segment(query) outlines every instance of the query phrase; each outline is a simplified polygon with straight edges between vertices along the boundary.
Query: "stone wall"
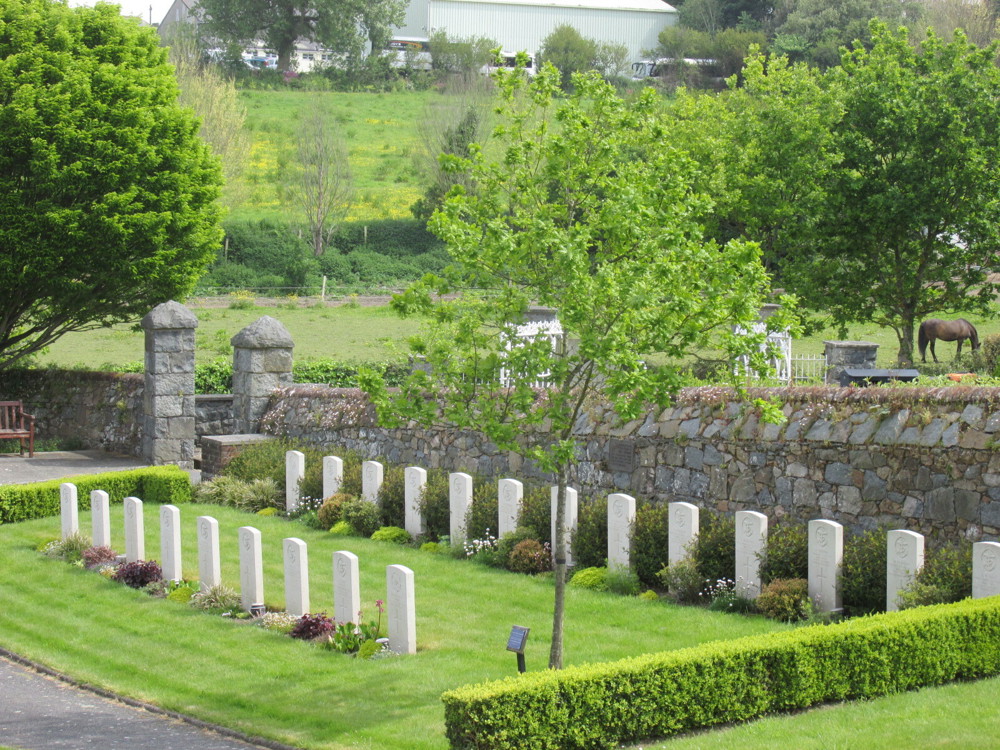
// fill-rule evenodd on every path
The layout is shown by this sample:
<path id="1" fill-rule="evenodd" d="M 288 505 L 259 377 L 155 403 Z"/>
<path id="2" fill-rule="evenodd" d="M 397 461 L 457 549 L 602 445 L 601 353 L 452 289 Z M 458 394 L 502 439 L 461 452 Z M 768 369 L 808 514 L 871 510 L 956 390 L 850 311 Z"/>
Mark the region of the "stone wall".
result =
<path id="1" fill-rule="evenodd" d="M 1000 389 L 958 387 L 937 389 L 835 388 L 752 389 L 751 398 L 780 399 L 787 421 L 781 425 L 761 423 L 757 410 L 724 388 L 686 389 L 673 406 L 625 424 L 615 423 L 606 407 L 594 406 L 580 423 L 582 448 L 572 482 L 587 494 L 621 491 L 655 501 L 686 500 L 717 511 L 760 510 L 773 519 L 834 519 L 857 531 L 882 524 L 921 532 L 932 540 L 996 540 L 1000 530 Z M 391 462 L 549 481 L 518 454 L 499 451 L 478 433 L 413 428 L 392 430 L 377 428 L 372 407 L 358 390 L 303 386 L 277 389 L 262 423 L 264 432 L 354 450 L 366 457 L 383 456 Z"/>
<path id="2" fill-rule="evenodd" d="M 212 395 L 195 395 L 196 424 L 196 437 L 199 441 L 203 436 L 228 435 L 234 433 L 233 394 L 214 394 Z"/>
<path id="3" fill-rule="evenodd" d="M 84 448 L 100 448 L 111 452 L 132 455 L 141 455 L 141 418 L 144 388 L 142 375 L 77 371 L 37 370 L 13 370 L 0 375 L 0 400 L 19 400 L 24 402 L 26 411 L 36 416 L 36 438 L 54 438 L 77 442 Z"/>

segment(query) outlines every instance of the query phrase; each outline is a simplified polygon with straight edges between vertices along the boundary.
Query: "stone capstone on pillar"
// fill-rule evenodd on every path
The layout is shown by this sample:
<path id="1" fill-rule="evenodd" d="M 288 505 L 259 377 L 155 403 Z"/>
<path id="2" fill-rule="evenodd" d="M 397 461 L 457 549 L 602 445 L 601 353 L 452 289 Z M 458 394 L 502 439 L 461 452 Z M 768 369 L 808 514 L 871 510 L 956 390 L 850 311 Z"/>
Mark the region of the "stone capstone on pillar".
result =
<path id="1" fill-rule="evenodd" d="M 294 344 L 290 334 L 280 322 L 269 316 L 263 316 L 232 337 L 231 343 L 234 348 L 233 373 L 233 396 L 234 428 L 236 432 L 253 433 L 257 431 L 260 420 L 266 410 L 271 393 L 276 387 L 292 384 L 292 352 Z"/>
<path id="2" fill-rule="evenodd" d="M 829 385 L 839 385 L 841 373 L 846 369 L 875 369 L 879 344 L 863 341 L 824 341 L 827 372 L 826 371 L 825 383 Z"/>
<path id="3" fill-rule="evenodd" d="M 143 455 L 154 465 L 175 464 L 190 470 L 194 465 L 195 413 L 195 380 L 194 376 L 195 330 L 199 322 L 190 310 L 176 301 L 168 301 L 156 307 L 142 319 L 141 324 L 145 332 L 145 379 L 143 401 Z"/>

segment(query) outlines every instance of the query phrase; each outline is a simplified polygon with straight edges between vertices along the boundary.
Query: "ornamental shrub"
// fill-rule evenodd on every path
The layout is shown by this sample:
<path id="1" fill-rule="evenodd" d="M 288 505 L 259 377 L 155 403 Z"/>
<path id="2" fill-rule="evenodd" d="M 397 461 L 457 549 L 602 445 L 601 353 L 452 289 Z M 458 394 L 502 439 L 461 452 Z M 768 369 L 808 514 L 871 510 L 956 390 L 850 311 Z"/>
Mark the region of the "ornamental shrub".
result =
<path id="1" fill-rule="evenodd" d="M 497 555 L 500 566 L 510 569 L 510 558 L 514 548 L 522 541 L 535 538 L 532 531 L 523 527 L 518 527 L 514 531 L 504 535 L 497 541 Z"/>
<path id="2" fill-rule="evenodd" d="M 339 521 L 330 528 L 329 533 L 336 536 L 352 536 L 356 533 L 352 526 L 347 521 Z"/>
<path id="3" fill-rule="evenodd" d="M 765 585 L 755 601 L 758 611 L 766 617 L 784 622 L 793 622 L 808 619 L 812 609 L 808 594 L 808 581 L 804 578 L 782 579 L 778 578 Z"/>
<path id="4" fill-rule="evenodd" d="M 380 512 L 380 522 L 382 526 L 403 526 L 405 522 L 405 467 L 397 464 L 390 464 L 383 462 L 385 466 L 383 476 L 383 483 L 377 496 L 377 502 Z"/>
<path id="5" fill-rule="evenodd" d="M 606 565 L 608 544 L 607 495 L 602 495 L 580 504 L 576 529 L 572 536 L 571 547 L 575 564 L 583 568 L 594 568 Z"/>
<path id="6" fill-rule="evenodd" d="M 844 621 L 833 625 L 803 627 L 733 640 L 712 642 L 670 652 L 646 654 L 615 662 L 574 666 L 561 670 L 541 670 L 505 680 L 457 688 L 444 694 L 446 733 L 452 747 L 515 750 L 522 748 L 591 748 L 628 746 L 701 728 L 717 726 L 833 701 L 873 698 L 953 681 L 1000 674 L 1000 601 L 981 599 Z"/>
<path id="7" fill-rule="evenodd" d="M 0 485 L 0 524 L 51 516 L 58 516 L 60 512 L 59 487 L 63 482 L 70 481 L 76 485 L 81 502 L 81 508 L 86 508 L 91 490 L 103 490 L 108 492 L 111 503 L 121 503 L 126 496 L 140 497 L 146 503 L 158 503 L 183 504 L 191 500 L 191 485 L 188 473 L 175 465 L 91 474 L 27 484 L 14 484 Z"/>
<path id="8" fill-rule="evenodd" d="M 270 508 L 277 509 L 284 506 L 284 498 L 275 479 L 268 477 L 246 480 L 231 476 L 223 475 L 198 485 L 193 492 L 197 502 L 233 507 L 246 512 L 258 512 Z"/>
<path id="9" fill-rule="evenodd" d="M 789 521 L 778 525 L 769 530 L 764 553 L 760 558 L 760 575 L 764 585 L 776 580 L 803 579 L 808 578 L 808 525 Z"/>
<path id="10" fill-rule="evenodd" d="M 529 485 L 524 488 L 521 513 L 517 526 L 531 530 L 533 538 L 544 544 L 547 543 L 551 546 L 551 486 Z"/>
<path id="11" fill-rule="evenodd" d="M 668 563 L 668 522 L 669 516 L 667 504 L 637 503 L 636 516 L 632 541 L 632 563 L 639 580 L 643 585 L 651 587 L 659 585 L 659 572 Z"/>
<path id="12" fill-rule="evenodd" d="M 540 543 L 535 539 L 527 539 L 518 543 L 511 552 L 508 567 L 513 572 L 528 574 L 537 574 L 552 570 L 552 559 L 549 545 Z"/>
<path id="13" fill-rule="evenodd" d="M 663 567 L 658 575 L 659 581 L 673 600 L 681 604 L 700 604 L 699 596 L 707 582 L 702 576 L 694 559 L 689 556 Z"/>
<path id="14" fill-rule="evenodd" d="M 329 636 L 335 628 L 334 621 L 324 612 L 313 614 L 308 613 L 301 616 L 288 634 L 293 638 L 304 640 L 312 640 L 324 636 Z"/>
<path id="15" fill-rule="evenodd" d="M 284 438 L 265 441 L 248 446 L 227 465 L 223 472 L 225 476 L 247 481 L 263 479 L 271 479 L 279 489 L 285 487 L 285 470 L 286 452 L 290 450 L 300 450 L 305 456 L 305 475 L 300 486 L 300 496 L 317 498 L 322 497 L 322 458 L 328 453 L 313 445 L 298 443 Z"/>
<path id="16" fill-rule="evenodd" d="M 385 526 L 378 529 L 371 535 L 371 539 L 375 541 L 381 541 L 403 545 L 409 544 L 412 540 L 410 534 L 403 528 L 391 526 Z"/>
<path id="17" fill-rule="evenodd" d="M 428 470 L 427 481 L 421 499 L 420 507 L 424 518 L 427 537 L 432 542 L 450 534 L 449 482 L 448 473 L 445 469 L 436 468 Z"/>
<path id="18" fill-rule="evenodd" d="M 91 546 L 83 550 L 82 557 L 85 567 L 92 568 L 105 564 L 114 563 L 117 558 L 117 553 L 111 548 L 107 546 Z"/>
<path id="19" fill-rule="evenodd" d="M 972 544 L 945 546 L 928 550 L 924 564 L 912 583 L 899 594 L 898 602 L 900 609 L 959 601 L 971 595 L 972 589 Z"/>
<path id="20" fill-rule="evenodd" d="M 614 593 L 624 596 L 636 596 L 640 593 L 641 587 L 640 581 L 632 568 L 618 567 L 612 567 L 608 572 L 606 578 L 608 590 Z"/>
<path id="21" fill-rule="evenodd" d="M 359 536 L 369 537 L 380 528 L 380 515 L 378 506 L 370 502 L 352 498 L 342 504 L 342 518 Z"/>
<path id="22" fill-rule="evenodd" d="M 872 613 L 884 612 L 886 608 L 887 531 L 884 527 L 848 537 L 845 541 L 840 580 L 843 606 L 846 614 L 852 617 Z"/>
<path id="23" fill-rule="evenodd" d="M 569 581 L 568 585 L 575 587 L 599 591 L 608 591 L 607 579 L 608 571 L 606 567 L 586 567 L 575 572 Z"/>
<path id="24" fill-rule="evenodd" d="M 709 581 L 729 580 L 734 581 L 736 577 L 735 568 L 735 520 L 733 516 L 710 512 L 700 514 L 700 523 L 699 534 L 691 552 L 702 578 Z"/>
<path id="25" fill-rule="evenodd" d="M 196 609 L 214 611 L 233 611 L 239 609 L 241 605 L 241 595 L 233 589 L 223 584 L 217 584 L 205 590 L 195 591 L 188 603 Z"/>
<path id="26" fill-rule="evenodd" d="M 342 510 L 344 503 L 354 499 L 353 497 L 343 492 L 338 492 L 325 499 L 317 512 L 317 521 L 320 528 L 328 530 L 334 526 L 342 517 Z"/>
<path id="27" fill-rule="evenodd" d="M 466 522 L 466 536 L 471 539 L 484 539 L 490 534 L 496 534 L 498 522 L 498 488 L 496 482 L 473 475 L 473 492 L 472 505 L 467 515 Z"/>
<path id="28" fill-rule="evenodd" d="M 136 589 L 141 589 L 152 583 L 162 580 L 162 571 L 158 563 L 153 560 L 140 560 L 124 563 L 117 568 L 113 576 L 114 580 Z"/>

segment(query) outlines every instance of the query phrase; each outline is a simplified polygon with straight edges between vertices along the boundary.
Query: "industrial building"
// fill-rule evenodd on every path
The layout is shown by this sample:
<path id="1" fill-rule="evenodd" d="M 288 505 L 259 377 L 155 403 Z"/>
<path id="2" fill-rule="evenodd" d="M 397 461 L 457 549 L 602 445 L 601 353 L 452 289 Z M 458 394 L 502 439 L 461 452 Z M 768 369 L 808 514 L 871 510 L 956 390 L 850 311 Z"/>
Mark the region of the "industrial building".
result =
<path id="1" fill-rule="evenodd" d="M 534 56 L 541 47 L 544 40 L 556 27 L 565 24 L 572 26 L 583 36 L 605 43 L 625 44 L 631 61 L 639 60 L 658 46 L 658 36 L 661 30 L 677 22 L 677 9 L 660 0 L 518 0 L 411 0 L 403 27 L 396 31 L 397 36 L 405 38 L 426 39 L 434 32 L 443 30 L 452 38 L 484 37 L 495 41 L 507 52 L 525 51 Z"/>

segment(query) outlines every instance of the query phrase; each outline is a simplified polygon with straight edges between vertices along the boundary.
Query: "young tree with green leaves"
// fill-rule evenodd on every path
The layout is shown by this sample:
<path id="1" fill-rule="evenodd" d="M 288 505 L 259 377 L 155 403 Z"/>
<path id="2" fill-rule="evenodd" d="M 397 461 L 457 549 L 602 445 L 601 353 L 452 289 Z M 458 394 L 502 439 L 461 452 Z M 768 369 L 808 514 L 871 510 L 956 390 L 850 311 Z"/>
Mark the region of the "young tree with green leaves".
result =
<path id="1" fill-rule="evenodd" d="M 117 6 L 101 4 L 94 8 L 73 8 L 48 0 L 0 0 L 0 370 L 24 359 L 66 333 L 137 319 L 158 303 L 186 295 L 215 254 L 221 241 L 219 197 L 221 178 L 219 163 L 198 136 L 198 122 L 189 110 L 178 105 L 177 83 L 155 32 L 119 15 Z"/>
<path id="2" fill-rule="evenodd" d="M 690 188 L 694 164 L 671 146 L 657 95 L 648 90 L 626 103 L 595 73 L 574 76 L 574 93 L 557 104 L 561 74 L 548 63 L 530 83 L 519 70 L 498 73 L 499 123 L 489 152 L 476 148 L 469 158 L 443 157 L 450 169 L 467 175 L 477 189 L 469 193 L 457 185 L 429 225 L 447 243 L 455 264 L 442 278 L 428 277 L 393 300 L 398 312 L 427 315 L 425 335 L 412 343 L 429 367 L 414 372 L 399 391 L 390 393 L 371 372 L 361 379 L 385 425 L 403 425 L 410 421 L 477 431 L 502 448 L 523 455 L 552 477 L 557 489 L 554 548 L 555 592 L 550 668 L 562 668 L 568 538 L 564 532 L 566 497 L 588 408 L 599 399 L 611 403 L 623 420 L 635 418 L 653 405 L 665 405 L 683 381 L 677 362 L 695 347 L 719 347 L 733 355 L 747 351 L 761 367 L 760 335 L 736 336 L 733 324 L 749 327 L 769 289 L 756 245 L 736 240 L 723 246 L 704 240 L 699 219 L 708 208 L 706 198 Z M 556 308 L 561 330 L 545 336 L 518 338 L 518 328 L 531 304 Z M 647 367 L 645 356 L 661 351 L 672 364 Z"/>
<path id="3" fill-rule="evenodd" d="M 872 23 L 873 48 L 856 47 L 844 55 L 842 67 L 828 71 L 829 86 L 838 90 L 844 114 L 832 128 L 840 163 L 828 175 L 824 205 L 814 250 L 797 254 L 789 266 L 790 282 L 809 304 L 830 313 L 836 323 L 871 321 L 894 329 L 899 342 L 898 362 L 912 363 L 914 330 L 922 319 L 938 312 L 988 311 L 998 292 L 989 275 L 1000 272 L 1000 110 L 1000 72 L 995 64 L 998 47 L 976 48 L 960 32 L 947 44 L 931 33 L 917 50 L 910 44 L 905 28 L 893 32 L 881 23 Z"/>

